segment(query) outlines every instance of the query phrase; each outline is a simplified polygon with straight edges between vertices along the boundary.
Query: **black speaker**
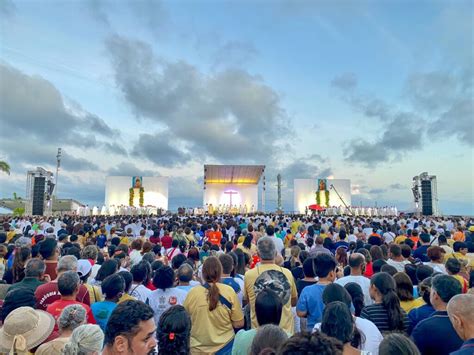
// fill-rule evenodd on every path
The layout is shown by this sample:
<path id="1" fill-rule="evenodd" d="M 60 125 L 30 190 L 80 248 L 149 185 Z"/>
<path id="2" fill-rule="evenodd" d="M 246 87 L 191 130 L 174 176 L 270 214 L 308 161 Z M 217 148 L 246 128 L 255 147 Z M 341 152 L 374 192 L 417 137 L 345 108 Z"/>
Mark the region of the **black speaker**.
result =
<path id="1" fill-rule="evenodd" d="M 422 209 L 422 214 L 425 215 L 433 215 L 432 194 L 432 187 L 431 180 L 422 180 L 421 183 L 421 187 Z"/>
<path id="2" fill-rule="evenodd" d="M 33 190 L 32 209 L 32 214 L 35 215 L 43 215 L 44 211 L 44 204 L 45 190 L 46 178 L 44 177 L 35 177 L 34 180 Z"/>

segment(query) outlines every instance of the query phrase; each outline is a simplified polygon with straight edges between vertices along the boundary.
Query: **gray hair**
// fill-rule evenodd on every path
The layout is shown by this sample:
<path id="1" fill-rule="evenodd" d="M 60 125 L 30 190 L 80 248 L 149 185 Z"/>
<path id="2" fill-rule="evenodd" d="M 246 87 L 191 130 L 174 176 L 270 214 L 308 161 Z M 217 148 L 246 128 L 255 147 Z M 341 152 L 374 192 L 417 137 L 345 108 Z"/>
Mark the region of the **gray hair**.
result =
<path id="1" fill-rule="evenodd" d="M 190 265 L 185 262 L 178 268 L 177 273 L 177 274 L 179 281 L 186 282 L 188 282 L 192 280 L 193 274 L 193 269 Z"/>
<path id="2" fill-rule="evenodd" d="M 262 350 L 268 348 L 276 350 L 288 339 L 288 336 L 279 326 L 272 324 L 266 324 L 258 329 L 254 338 L 251 345 L 250 349 L 249 354 L 254 355 L 260 354 Z"/>
<path id="3" fill-rule="evenodd" d="M 258 239 L 257 245 L 258 255 L 260 256 L 261 260 L 274 260 L 274 257 L 275 259 L 277 253 L 275 244 L 273 240 L 274 237 L 270 237 L 266 236 Z"/>
<path id="4" fill-rule="evenodd" d="M 61 257 L 58 261 L 57 268 L 57 272 L 73 271 L 77 271 L 78 262 L 77 258 L 73 255 L 68 255 Z"/>
<path id="5" fill-rule="evenodd" d="M 78 304 L 74 304 L 66 307 L 62 311 L 60 316 L 57 321 L 58 326 L 60 330 L 68 329 L 73 330 L 84 323 L 86 319 L 86 311 L 84 307 Z"/>
<path id="6" fill-rule="evenodd" d="M 76 290 L 77 289 L 80 282 L 80 279 L 78 275 L 75 271 L 67 271 L 60 276 L 59 276 L 57 284 L 58 285 L 58 289 L 61 295 L 64 296 L 68 296 L 73 295 L 73 294 Z"/>
<path id="7" fill-rule="evenodd" d="M 28 261 L 25 268 L 25 276 L 28 277 L 38 277 L 42 276 L 46 269 L 46 265 L 44 261 L 40 259 L 34 258 Z"/>
<path id="8" fill-rule="evenodd" d="M 100 352 L 102 349 L 104 338 L 104 333 L 98 325 L 88 324 L 84 324 L 86 325 L 81 325 L 74 330 L 69 341 L 65 346 L 63 350 L 63 355 L 86 355 L 92 352 Z"/>
<path id="9" fill-rule="evenodd" d="M 82 251 L 81 256 L 84 259 L 91 259 L 95 261 L 97 259 L 98 255 L 98 251 L 97 246 L 93 245 L 88 245 L 87 247 L 86 245 Z"/>

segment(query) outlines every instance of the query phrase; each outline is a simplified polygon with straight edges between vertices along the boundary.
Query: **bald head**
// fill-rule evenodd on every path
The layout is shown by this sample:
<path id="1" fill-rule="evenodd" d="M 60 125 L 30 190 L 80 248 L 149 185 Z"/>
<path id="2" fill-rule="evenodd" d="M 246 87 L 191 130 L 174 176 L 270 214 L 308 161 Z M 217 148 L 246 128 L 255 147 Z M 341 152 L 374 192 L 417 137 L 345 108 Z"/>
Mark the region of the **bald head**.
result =
<path id="1" fill-rule="evenodd" d="M 360 253 L 354 253 L 350 255 L 349 260 L 349 266 L 352 268 L 358 268 L 362 266 L 365 262 L 365 256 Z"/>
<path id="2" fill-rule="evenodd" d="M 447 311 L 451 322 L 454 328 L 461 339 L 466 340 L 474 338 L 474 322 L 471 320 L 474 319 L 474 294 L 458 294 L 450 299 L 447 305 Z"/>

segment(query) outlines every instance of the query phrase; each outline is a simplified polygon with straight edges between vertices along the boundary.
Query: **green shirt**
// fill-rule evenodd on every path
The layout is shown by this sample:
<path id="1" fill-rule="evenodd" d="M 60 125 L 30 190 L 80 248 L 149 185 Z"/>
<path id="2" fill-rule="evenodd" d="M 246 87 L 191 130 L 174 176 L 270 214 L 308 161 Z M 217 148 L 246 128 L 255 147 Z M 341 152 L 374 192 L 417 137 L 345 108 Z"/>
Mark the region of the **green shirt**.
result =
<path id="1" fill-rule="evenodd" d="M 13 284 L 9 287 L 8 292 L 10 292 L 10 291 L 21 287 L 30 289 L 34 292 L 36 291 L 37 287 L 45 283 L 44 281 L 39 281 L 37 278 L 33 277 L 26 277 L 21 281 Z"/>

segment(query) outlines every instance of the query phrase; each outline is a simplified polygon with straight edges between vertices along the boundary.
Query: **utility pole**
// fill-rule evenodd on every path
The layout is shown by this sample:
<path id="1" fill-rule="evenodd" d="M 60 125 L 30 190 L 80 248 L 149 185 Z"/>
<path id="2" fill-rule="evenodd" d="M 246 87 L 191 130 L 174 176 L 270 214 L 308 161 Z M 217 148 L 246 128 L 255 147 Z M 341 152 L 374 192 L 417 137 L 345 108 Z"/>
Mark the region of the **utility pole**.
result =
<path id="1" fill-rule="evenodd" d="M 56 159 L 57 157 L 57 163 L 55 179 L 55 183 L 54 196 L 56 200 L 58 197 L 57 191 L 58 189 L 58 178 L 60 167 L 61 160 L 62 154 L 62 149 L 60 148 L 58 148 L 57 154 Z"/>
<path id="2" fill-rule="evenodd" d="M 351 210 L 348 206 L 344 200 L 340 195 L 332 183 L 330 186 L 330 189 L 333 189 L 342 202 L 346 208 L 350 213 L 352 216 L 353 214 Z"/>
<path id="3" fill-rule="evenodd" d="M 280 212 L 283 210 L 282 206 L 281 189 L 281 174 L 278 174 L 277 177 L 277 211 Z"/>

